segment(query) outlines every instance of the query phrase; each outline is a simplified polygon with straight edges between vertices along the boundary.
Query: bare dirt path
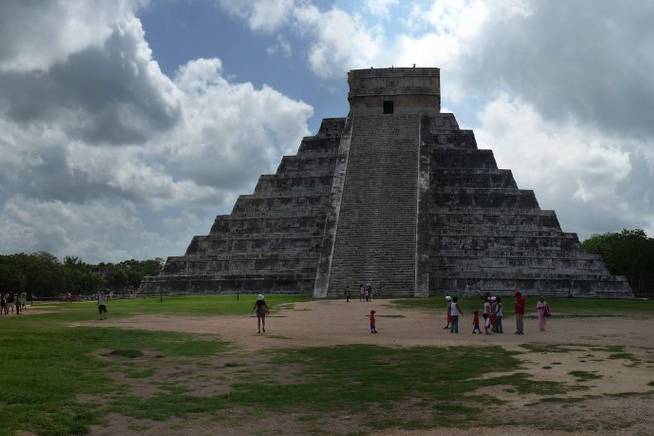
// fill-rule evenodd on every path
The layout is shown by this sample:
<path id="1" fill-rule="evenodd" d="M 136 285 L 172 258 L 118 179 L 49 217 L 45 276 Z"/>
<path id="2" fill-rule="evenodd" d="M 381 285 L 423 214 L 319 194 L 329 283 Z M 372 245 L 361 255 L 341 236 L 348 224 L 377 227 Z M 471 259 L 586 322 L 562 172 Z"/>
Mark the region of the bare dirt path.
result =
<path id="1" fill-rule="evenodd" d="M 251 316 L 221 316 L 211 317 L 155 315 L 142 315 L 121 319 L 87 322 L 82 325 L 108 326 L 163 331 L 172 331 L 218 335 L 225 340 L 236 343 L 248 350 L 277 347 L 325 346 L 366 343 L 389 346 L 440 345 L 500 345 L 510 348 L 521 344 L 537 342 L 558 344 L 621 345 L 632 347 L 654 347 L 654 317 L 625 317 L 553 318 L 549 321 L 546 332 L 538 332 L 535 319 L 526 319 L 525 336 L 513 335 L 514 318 L 504 319 L 505 335 L 472 335 L 472 318 L 468 313 L 459 321 L 461 334 L 452 334 L 442 328 L 444 324 L 444 311 L 432 312 L 409 309 L 399 309 L 385 299 L 368 303 L 328 300 L 298 303 L 292 308 L 274 313 L 267 318 L 267 335 L 257 335 L 256 318 Z M 368 314 L 371 309 L 377 310 L 377 336 L 368 333 Z"/>

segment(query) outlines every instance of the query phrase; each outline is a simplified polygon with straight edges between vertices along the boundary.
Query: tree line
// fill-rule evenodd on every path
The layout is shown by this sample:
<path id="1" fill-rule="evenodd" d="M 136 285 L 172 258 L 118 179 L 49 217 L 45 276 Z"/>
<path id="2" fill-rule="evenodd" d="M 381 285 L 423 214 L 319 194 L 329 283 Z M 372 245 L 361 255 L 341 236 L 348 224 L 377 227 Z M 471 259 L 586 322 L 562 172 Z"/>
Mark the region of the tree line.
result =
<path id="1" fill-rule="evenodd" d="M 587 252 L 600 254 L 611 274 L 625 276 L 636 296 L 647 297 L 654 297 L 654 239 L 648 237 L 644 231 L 639 229 L 631 230 L 625 229 L 618 233 L 609 233 L 594 235 L 581 244 Z"/>
<path id="2" fill-rule="evenodd" d="M 92 294 L 101 289 L 107 289 L 115 291 L 122 291 L 137 289 L 144 275 L 157 275 L 163 266 L 163 259 L 159 258 L 141 261 L 132 259 L 116 263 L 103 263 L 93 264 L 84 262 L 77 256 L 65 256 L 61 262 L 57 257 L 45 252 L 38 252 L 29 254 L 23 253 L 7 255 L 0 255 L 0 291 L 25 291 L 32 296 L 45 297 L 57 296 L 65 293 L 78 294 Z"/>

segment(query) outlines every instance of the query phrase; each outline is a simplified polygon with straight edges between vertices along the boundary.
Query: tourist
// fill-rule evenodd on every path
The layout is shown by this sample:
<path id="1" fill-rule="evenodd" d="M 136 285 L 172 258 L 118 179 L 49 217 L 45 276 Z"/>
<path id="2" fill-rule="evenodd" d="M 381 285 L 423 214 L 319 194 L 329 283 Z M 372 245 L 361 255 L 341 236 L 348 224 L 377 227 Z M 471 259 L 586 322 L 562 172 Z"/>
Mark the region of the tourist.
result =
<path id="1" fill-rule="evenodd" d="M 20 315 L 21 311 L 21 303 L 20 294 L 17 292 L 13 294 L 14 306 L 15 304 L 16 315 Z"/>
<path id="2" fill-rule="evenodd" d="M 464 290 L 464 298 L 466 298 L 467 299 L 471 297 L 472 293 L 472 289 L 470 285 L 468 284 L 466 284 Z"/>
<path id="3" fill-rule="evenodd" d="M 375 310 L 371 310 L 369 315 L 367 316 L 369 317 L 370 331 L 371 334 L 375 334 L 377 333 L 376 328 L 376 320 L 375 316 L 376 312 Z"/>
<path id="4" fill-rule="evenodd" d="M 450 314 L 451 302 L 452 298 L 448 295 L 446 297 L 445 295 L 446 305 L 446 317 L 447 323 L 445 327 L 442 329 L 448 329 L 450 328 L 451 320 L 451 312 Z"/>
<path id="5" fill-rule="evenodd" d="M 477 310 L 474 311 L 473 324 L 473 329 L 472 333 L 475 334 L 479 333 L 480 335 L 481 333 L 480 326 L 479 311 Z"/>
<path id="6" fill-rule="evenodd" d="M 490 319 L 491 329 L 493 332 L 497 332 L 496 319 L 497 304 L 497 300 L 495 296 L 491 296 L 493 297 L 490 297 Z"/>
<path id="7" fill-rule="evenodd" d="M 349 290 L 346 290 L 345 293 L 346 301 L 349 302 L 350 302 L 350 299 L 351 295 Z"/>
<path id="8" fill-rule="evenodd" d="M 546 318 L 550 316 L 550 312 L 549 307 L 543 296 L 540 296 L 538 302 L 536 306 L 538 318 L 539 331 L 544 332 L 545 330 Z"/>
<path id="9" fill-rule="evenodd" d="M 364 297 L 365 291 L 363 283 L 360 283 L 359 288 L 359 301 L 362 302 L 364 301 Z"/>
<path id="10" fill-rule="evenodd" d="M 503 305 L 501 301 L 501 297 L 497 297 L 495 311 L 495 331 L 498 333 L 503 334 L 503 327 L 502 323 L 503 315 Z"/>
<path id="11" fill-rule="evenodd" d="M 263 294 L 258 294 L 257 299 L 253 308 L 252 312 L 256 312 L 257 318 L 258 332 L 259 334 L 263 331 L 264 334 L 266 332 L 265 325 L 265 318 L 269 311 L 268 307 L 265 301 L 265 298 Z"/>
<path id="12" fill-rule="evenodd" d="M 8 315 L 7 298 L 7 294 L 5 293 L 1 293 L 0 296 L 0 315 Z"/>
<path id="13" fill-rule="evenodd" d="M 521 292 L 516 289 L 515 296 L 516 300 L 514 308 L 516 319 L 516 330 L 515 334 L 522 335 L 524 334 L 524 326 L 523 319 L 525 311 L 525 299 Z"/>
<path id="14" fill-rule="evenodd" d="M 369 302 L 369 297 L 370 285 L 368 284 L 366 284 L 364 288 L 364 298 L 366 302 Z"/>
<path id="15" fill-rule="evenodd" d="M 14 311 L 14 296 L 13 292 L 7 292 L 7 307 L 10 313 L 11 312 L 13 315 Z"/>
<path id="16" fill-rule="evenodd" d="M 450 306 L 451 320 L 451 324 L 450 333 L 458 333 L 458 318 L 463 315 L 463 314 L 458 303 L 458 297 L 453 297 Z"/>
<path id="17" fill-rule="evenodd" d="M 99 319 L 102 320 L 106 319 L 107 315 L 107 294 L 102 290 L 98 293 L 97 302 L 99 315 Z"/>
<path id="18" fill-rule="evenodd" d="M 490 296 L 489 296 L 485 298 L 484 302 L 483 311 L 483 315 L 485 328 L 485 332 L 486 336 L 491 334 L 489 330 L 491 326 L 491 321 L 490 317 L 491 313 L 491 307 Z"/>
<path id="19" fill-rule="evenodd" d="M 21 306 L 21 310 L 24 311 L 25 311 L 26 307 L 27 297 L 27 293 L 24 291 L 20 293 Z"/>

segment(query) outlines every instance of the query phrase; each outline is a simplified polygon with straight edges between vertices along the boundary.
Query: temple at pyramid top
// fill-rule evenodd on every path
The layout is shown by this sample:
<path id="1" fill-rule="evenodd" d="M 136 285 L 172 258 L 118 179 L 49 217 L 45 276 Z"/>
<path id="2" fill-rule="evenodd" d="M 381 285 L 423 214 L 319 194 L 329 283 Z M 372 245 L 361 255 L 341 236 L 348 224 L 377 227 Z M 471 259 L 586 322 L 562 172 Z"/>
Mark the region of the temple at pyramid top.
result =
<path id="1" fill-rule="evenodd" d="M 393 113 L 402 113 L 422 111 L 440 111 L 440 70 L 436 68 L 392 68 L 372 69 L 351 70 L 348 75 L 350 111 L 358 113 L 376 113 L 380 110 Z"/>
<path id="2" fill-rule="evenodd" d="M 324 119 L 316 135 L 303 138 L 296 155 L 283 156 L 275 173 L 261 175 L 253 193 L 239 196 L 230 214 L 217 216 L 208 234 L 193 237 L 184 255 L 169 257 L 160 275 L 144 278 L 141 291 L 225 293 L 241 292 L 300 293 L 320 298 L 342 296 L 345 291 L 358 292 L 359 285 L 369 283 L 382 296 L 424 296 L 459 292 L 467 285 L 486 293 L 511 294 L 517 288 L 528 294 L 622 297 L 633 295 L 624 277 L 611 276 L 600 257 L 583 251 L 576 234 L 562 231 L 554 211 L 541 209 L 533 191 L 518 188 L 510 170 L 498 168 L 492 150 L 478 148 L 473 131 L 460 129 L 453 114 L 440 112 L 440 71 L 436 68 L 387 68 L 353 70 L 348 73 L 350 111 L 346 117 Z"/>

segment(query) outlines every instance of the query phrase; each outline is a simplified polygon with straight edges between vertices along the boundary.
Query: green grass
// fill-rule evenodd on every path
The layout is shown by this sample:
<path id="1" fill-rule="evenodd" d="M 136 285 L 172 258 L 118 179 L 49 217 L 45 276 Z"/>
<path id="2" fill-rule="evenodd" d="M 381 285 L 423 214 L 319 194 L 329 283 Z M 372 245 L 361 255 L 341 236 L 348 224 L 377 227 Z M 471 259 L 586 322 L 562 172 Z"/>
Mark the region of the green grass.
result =
<path id="1" fill-rule="evenodd" d="M 123 372 L 127 378 L 148 378 L 156 373 L 151 367 L 133 368 L 134 362 L 145 359 L 199 359 L 228 350 L 229 346 L 215 337 L 163 332 L 152 332 L 111 328 L 70 327 L 70 322 L 97 318 L 96 307 L 91 303 L 64 303 L 49 305 L 52 313 L 0 319 L 0 376 L 3 382 L 0 391 L 0 428 L 8 432 L 22 430 L 48 434 L 82 433 L 89 425 L 96 423 L 105 412 L 100 404 L 80 402 L 80 396 L 106 396 L 121 393 L 121 387 L 109 376 L 116 371 Z M 247 313 L 254 301 L 253 297 L 245 297 L 238 303 L 219 297 L 198 297 L 186 299 L 165 299 L 163 304 L 153 300 L 124 300 L 111 302 L 109 307 L 114 316 L 141 313 L 156 313 L 157 303 L 163 313 L 178 313 L 203 315 L 208 313 L 221 314 Z M 273 308 L 276 304 L 292 302 L 294 297 L 273 297 L 269 303 Z M 152 352 L 150 357 L 144 356 L 146 349 Z"/>
<path id="2" fill-rule="evenodd" d="M 237 302 L 235 295 L 217 295 L 215 296 L 200 296 L 164 297 L 162 302 L 159 298 L 114 299 L 109 301 L 108 305 L 109 317 L 122 317 L 143 314 L 158 314 L 204 316 L 227 315 L 246 315 L 251 312 L 256 299 L 256 295 L 241 295 Z M 43 303 L 44 309 L 51 312 L 39 317 L 45 320 L 60 320 L 77 321 L 97 319 L 97 306 L 95 302 L 77 302 L 65 303 Z M 292 307 L 293 303 L 308 300 L 307 297 L 295 295 L 271 295 L 266 297 L 267 304 L 273 313 L 281 305 L 287 308 Z M 38 309 L 39 305 L 33 306 Z"/>
<path id="3" fill-rule="evenodd" d="M 552 344 L 536 343 L 529 343 L 527 344 L 520 344 L 519 346 L 527 350 L 532 352 L 545 353 L 565 353 L 575 351 L 582 351 L 584 350 L 573 345 Z"/>
<path id="4" fill-rule="evenodd" d="M 570 371 L 568 374 L 574 377 L 578 381 L 586 381 L 602 379 L 603 377 L 602 375 L 596 374 L 593 372 L 585 371 L 581 370 L 577 370 L 575 371 Z"/>
<path id="5" fill-rule="evenodd" d="M 554 316 L 568 316 L 572 315 L 585 316 L 592 316 L 641 315 L 654 315 L 654 300 L 625 300 L 578 298 L 548 298 L 547 301 L 550 306 Z M 444 311 L 446 306 L 444 296 L 435 296 L 427 298 L 417 298 L 392 300 L 393 304 L 401 308 Z M 483 303 L 480 297 L 467 299 L 459 298 L 459 304 L 465 315 L 471 316 L 474 310 L 482 311 Z M 513 316 L 515 299 L 510 297 L 502 297 L 504 316 Z M 534 315 L 537 301 L 537 297 L 528 297 L 526 303 L 526 315 Z"/>
<path id="6" fill-rule="evenodd" d="M 169 358 L 206 356 L 226 349 L 226 344 L 216 340 L 199 340 L 183 334 L 102 328 L 70 328 L 53 326 L 49 328 L 31 327 L 25 323 L 3 322 L 3 333 L 0 337 L 0 372 L 3 382 L 3 388 L 0 392 L 0 401 L 3 405 L 3 412 L 0 416 L 0 428 L 8 430 L 25 430 L 51 434 L 79 433 L 99 419 L 97 406 L 80 404 L 78 395 L 106 395 L 118 388 L 109 376 L 109 372 L 117 370 L 117 364 L 104 361 L 90 354 L 100 349 L 110 349 L 109 355 L 122 361 L 140 357 L 136 350 L 154 350 Z"/>
<path id="7" fill-rule="evenodd" d="M 247 361 L 247 355 L 214 336 L 132 330 L 104 327 L 73 326 L 80 321 L 98 319 L 94 303 L 63 303 L 50 305 L 51 313 L 0 319 L 0 374 L 3 384 L 0 394 L 0 428 L 5 432 L 29 431 L 41 434 L 81 434 L 111 412 L 143 419 L 165 420 L 172 417 L 188 418 L 196 414 L 213 414 L 232 409 L 269 412 L 298 411 L 307 416 L 322 416 L 323 412 L 337 413 L 343 409 L 365 414 L 381 410 L 396 410 L 408 402 L 415 402 L 423 414 L 375 420 L 374 428 L 398 427 L 405 429 L 416 429 L 447 425 L 452 419 L 475 424 L 490 397 L 474 393 L 479 388 L 495 386 L 520 394 L 560 395 L 583 387 L 548 381 L 535 383 L 521 368 L 520 354 L 500 347 L 415 347 L 399 348 L 362 345 L 275 350 L 259 355 L 255 363 Z M 229 315 L 248 315 L 254 303 L 254 296 L 243 296 L 239 302 L 232 296 L 197 296 L 157 299 L 116 300 L 109 303 L 110 318 L 140 314 Z M 215 371 L 215 379 L 225 380 L 229 393 L 199 396 L 191 388 L 202 371 Z M 305 299 L 297 296 L 271 296 L 266 298 L 271 309 Z M 162 367 L 182 367 L 187 374 L 161 379 Z M 150 395 L 139 395 L 130 389 L 132 384 L 151 386 Z M 288 375 L 284 383 L 275 381 L 276 372 Z M 626 354 L 622 348 L 606 348 L 607 353 Z M 547 350 L 570 351 L 560 346 L 547 346 Z M 524 347 L 537 352 L 540 343 Z M 514 373 L 510 375 L 492 376 L 493 372 Z M 502 404 L 501 399 L 491 399 L 494 404 Z M 286 337 L 274 336 L 278 341 Z"/>

